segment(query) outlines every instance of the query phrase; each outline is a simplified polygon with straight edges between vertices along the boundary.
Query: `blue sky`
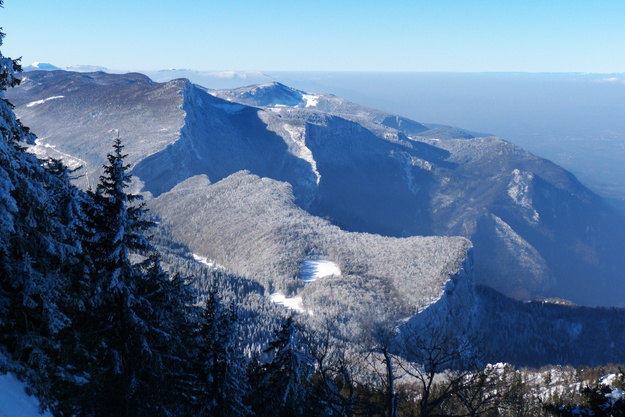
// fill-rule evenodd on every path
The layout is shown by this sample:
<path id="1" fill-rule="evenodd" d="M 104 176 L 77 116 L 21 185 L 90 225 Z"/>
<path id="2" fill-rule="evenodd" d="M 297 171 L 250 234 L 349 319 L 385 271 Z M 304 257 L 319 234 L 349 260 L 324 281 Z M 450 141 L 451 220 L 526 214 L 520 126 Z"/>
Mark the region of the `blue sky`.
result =
<path id="1" fill-rule="evenodd" d="M 4 55 L 14 57 L 22 56 L 25 66 L 35 61 L 49 62 L 62 67 L 80 64 L 98 65 L 120 70 L 150 70 L 170 68 L 187 68 L 199 70 L 322 71 L 431 71 L 474 72 L 489 71 L 625 73 L 625 29 L 625 0 L 578 1 L 574 0 L 490 0 L 411 0 L 317 0 L 313 1 L 283 0 L 175 0 L 116 0 L 100 1 L 78 0 L 5 0 L 4 9 L 0 9 L 0 23 L 7 35 L 2 51 Z"/>

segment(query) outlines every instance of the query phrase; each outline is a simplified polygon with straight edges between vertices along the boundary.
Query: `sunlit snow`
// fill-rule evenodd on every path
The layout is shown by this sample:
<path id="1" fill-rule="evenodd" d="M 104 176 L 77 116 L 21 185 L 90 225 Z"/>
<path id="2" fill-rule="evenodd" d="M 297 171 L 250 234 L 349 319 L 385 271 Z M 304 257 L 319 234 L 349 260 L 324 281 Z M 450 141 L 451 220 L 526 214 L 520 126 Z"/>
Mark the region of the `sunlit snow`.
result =
<path id="1" fill-rule="evenodd" d="M 533 203 L 531 197 L 531 184 L 534 176 L 530 173 L 522 172 L 515 168 L 512 172 L 513 177 L 508 186 L 508 194 L 515 203 L 531 212 L 531 218 L 526 217 L 528 221 L 535 223 L 539 221 L 540 217 L 537 211 L 532 206 Z"/>
<path id="2" fill-rule="evenodd" d="M 301 278 L 304 282 L 312 282 L 320 278 L 334 275 L 339 276 L 341 275 L 341 271 L 337 264 L 333 262 L 328 260 L 318 259 L 310 259 L 303 262 Z"/>
<path id="3" fill-rule="evenodd" d="M 302 98 L 305 102 L 305 106 L 306 108 L 310 107 L 314 107 L 318 105 L 319 101 L 319 96 L 315 95 L 307 94 L 303 94 Z"/>
<path id="4" fill-rule="evenodd" d="M 40 137 L 35 140 L 35 145 L 29 147 L 28 150 L 39 158 L 44 159 L 48 157 L 53 157 L 62 161 L 65 166 L 72 170 L 77 170 L 87 166 L 87 162 L 75 156 L 57 150 L 55 145 L 44 143 L 46 139 L 45 137 Z M 84 178 L 86 186 L 91 186 L 91 185 L 87 170 L 84 170 Z"/>
<path id="5" fill-rule="evenodd" d="M 193 257 L 196 261 L 212 268 L 222 269 L 226 269 L 225 268 L 224 266 L 219 264 L 214 261 L 202 256 L 201 256 L 194 253 L 192 255 Z"/>
<path id="6" fill-rule="evenodd" d="M 281 305 L 288 309 L 297 311 L 297 312 L 301 313 L 305 311 L 302 304 L 302 298 L 298 297 L 286 298 L 283 294 L 279 293 L 274 293 L 270 295 L 270 300 L 276 304 Z"/>
<path id="7" fill-rule="evenodd" d="M 32 107 L 36 105 L 42 104 L 48 101 L 57 99 L 64 98 L 64 96 L 54 96 L 48 98 L 31 102 L 26 105 L 26 107 Z"/>
<path id="8" fill-rule="evenodd" d="M 341 271 L 337 264 L 331 261 L 322 259 L 308 259 L 303 262 L 300 279 L 306 283 L 312 282 L 318 279 L 334 275 L 339 276 L 341 275 Z M 297 296 L 289 298 L 283 294 L 277 292 L 270 295 L 270 300 L 276 304 L 281 305 L 288 309 L 296 311 L 300 314 L 307 311 L 303 307 L 302 298 Z M 312 310 L 307 313 L 312 314 Z"/>

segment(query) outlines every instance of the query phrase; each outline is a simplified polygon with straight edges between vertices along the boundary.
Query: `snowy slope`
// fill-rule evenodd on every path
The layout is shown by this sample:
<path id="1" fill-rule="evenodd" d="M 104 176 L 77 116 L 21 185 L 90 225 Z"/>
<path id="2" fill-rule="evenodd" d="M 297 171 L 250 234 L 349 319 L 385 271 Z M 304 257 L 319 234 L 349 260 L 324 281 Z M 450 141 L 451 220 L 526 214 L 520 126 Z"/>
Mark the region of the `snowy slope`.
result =
<path id="1" fill-rule="evenodd" d="M 625 259 L 619 249 L 625 246 L 625 218 L 610 208 L 563 169 L 499 138 L 472 138 L 460 131 L 432 129 L 414 121 L 323 94 L 309 94 L 278 83 L 267 83 L 233 90 L 211 91 L 180 79 L 160 85 L 139 74 L 116 75 L 100 73 L 80 74 L 61 71 L 27 73 L 23 84 L 9 93 L 20 119 L 39 136 L 37 152 L 64 160 L 74 168 L 78 163 L 87 166 L 78 180 L 83 188 L 93 182 L 118 131 L 125 142 L 134 177 L 140 179 L 143 191 L 157 197 L 196 175 L 206 175 L 213 184 L 239 171 L 291 184 L 296 204 L 310 214 L 328 219 L 345 230 L 394 237 L 463 235 L 474 243 L 476 281 L 516 298 L 561 297 L 585 305 L 623 305 Z"/>
<path id="2" fill-rule="evenodd" d="M 152 212 L 161 218 L 161 226 L 172 234 L 175 240 L 182 241 L 193 253 L 216 261 L 230 271 L 261 283 L 266 290 L 267 297 L 273 293 L 275 302 L 286 303 L 303 291 L 302 305 L 293 300 L 294 308 L 318 312 L 322 304 L 350 304 L 351 296 L 340 295 L 350 287 L 358 291 L 350 294 L 380 301 L 373 304 L 360 303 L 364 309 L 393 307 L 392 315 L 404 317 L 416 313 L 441 298 L 453 276 L 462 269 L 469 254 L 470 242 L 462 237 L 424 237 L 392 238 L 372 234 L 348 232 L 308 213 L 294 204 L 292 190 L 288 184 L 252 175 L 248 172 L 238 172 L 212 185 L 204 176 L 193 177 L 148 203 Z M 318 302 L 310 304 L 313 296 Z M 467 276 L 466 281 L 471 281 L 473 276 Z"/>
<path id="3" fill-rule="evenodd" d="M 11 374 L 0 375 L 0 417 L 42 417 L 53 417 L 49 412 L 41 414 L 39 408 L 39 401 L 26 393 L 27 386 L 22 382 L 17 379 L 15 375 Z"/>

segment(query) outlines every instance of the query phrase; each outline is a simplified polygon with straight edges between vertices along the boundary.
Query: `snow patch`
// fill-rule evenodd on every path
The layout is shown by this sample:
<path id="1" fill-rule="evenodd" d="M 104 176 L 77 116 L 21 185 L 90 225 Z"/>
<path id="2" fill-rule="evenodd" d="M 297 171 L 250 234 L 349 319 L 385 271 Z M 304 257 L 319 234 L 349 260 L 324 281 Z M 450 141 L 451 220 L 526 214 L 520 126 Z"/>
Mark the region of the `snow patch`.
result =
<path id="1" fill-rule="evenodd" d="M 13 374 L 0 375 L 0 417 L 42 417 L 52 417 L 52 414 L 48 412 L 41 414 L 39 411 L 39 401 L 34 397 L 26 395 L 26 385 L 22 382 Z"/>
<path id="2" fill-rule="evenodd" d="M 196 261 L 212 268 L 220 269 L 225 270 L 224 266 L 219 264 L 214 261 L 202 256 L 201 256 L 194 253 L 192 255 L 194 259 Z"/>
<path id="3" fill-rule="evenodd" d="M 31 102 L 26 105 L 26 107 L 32 107 L 36 105 L 42 104 L 48 101 L 64 98 L 66 96 L 59 95 L 61 96 L 54 96 L 44 99 Z"/>
<path id="4" fill-rule="evenodd" d="M 341 276 L 341 271 L 337 264 L 331 261 L 323 259 L 308 259 L 303 261 L 300 279 L 306 283 L 311 283 L 318 279 L 330 276 Z M 307 311 L 303 306 L 302 298 L 298 296 L 294 297 L 287 297 L 281 293 L 277 292 L 270 295 L 270 299 L 273 303 L 284 306 L 286 308 L 301 313 L 307 312 L 312 315 L 313 311 Z"/>
<path id="5" fill-rule="evenodd" d="M 303 94 L 302 97 L 305 103 L 305 107 L 307 108 L 311 107 L 315 107 L 318 105 L 319 101 L 319 96 L 310 94 Z"/>
<path id="6" fill-rule="evenodd" d="M 411 156 L 406 154 L 402 157 L 405 158 L 404 168 L 407 184 L 412 193 L 416 195 L 420 191 L 419 183 L 414 181 L 413 172 L 412 170 L 415 166 L 427 171 L 432 171 L 432 166 L 430 162 Z"/>
<path id="7" fill-rule="evenodd" d="M 625 396 L 622 390 L 618 389 L 619 388 L 614 388 L 611 393 L 606 393 L 605 396 L 609 403 L 610 403 L 613 407 L 616 402 L 623 400 Z"/>
<path id="8" fill-rule="evenodd" d="M 304 260 L 302 267 L 301 280 L 307 283 L 314 282 L 315 280 L 329 276 L 341 276 L 341 271 L 337 264 L 329 260 L 317 259 L 310 259 L 308 260 Z"/>
<path id="9" fill-rule="evenodd" d="M 295 156 L 309 163 L 316 177 L 316 184 L 319 185 L 321 178 L 321 176 L 317 169 L 317 165 L 311 150 L 305 144 L 305 126 L 296 126 L 289 124 L 285 124 L 284 128 L 289 134 L 295 146 L 294 153 Z"/>
<path id="10" fill-rule="evenodd" d="M 602 377 L 599 381 L 601 385 L 609 386 L 613 386 L 617 381 L 617 374 L 613 373 L 611 373 Z"/>
<path id="11" fill-rule="evenodd" d="M 276 304 L 281 305 L 290 310 L 293 310 L 301 313 L 305 311 L 304 307 L 303 309 L 302 298 L 300 297 L 296 297 L 288 298 L 284 295 L 280 293 L 274 293 L 270 295 L 270 300 Z"/>
<path id="12" fill-rule="evenodd" d="M 522 172 L 516 168 L 512 172 L 513 177 L 508 186 L 508 194 L 515 203 L 521 207 L 527 209 L 529 212 L 530 216 L 523 216 L 531 223 L 538 223 L 540 217 L 537 211 L 532 206 L 533 202 L 531 198 L 531 182 L 534 176 L 530 173 Z"/>

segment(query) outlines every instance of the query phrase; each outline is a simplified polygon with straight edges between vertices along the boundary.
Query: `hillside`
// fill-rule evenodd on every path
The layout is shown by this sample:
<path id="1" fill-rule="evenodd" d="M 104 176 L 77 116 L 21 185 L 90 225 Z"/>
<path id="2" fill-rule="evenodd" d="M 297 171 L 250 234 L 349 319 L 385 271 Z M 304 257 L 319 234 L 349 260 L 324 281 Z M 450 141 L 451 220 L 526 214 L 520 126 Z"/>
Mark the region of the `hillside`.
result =
<path id="1" fill-rule="evenodd" d="M 420 123 L 352 103 L 330 95 L 306 93 L 275 82 L 233 90 L 212 91 L 180 79 L 160 84 L 138 74 L 116 75 L 100 73 L 80 74 L 61 71 L 45 72 L 35 71 L 25 74 L 23 84 L 9 93 L 19 116 L 38 136 L 37 154 L 63 158 L 70 166 L 84 166 L 77 182 L 85 186 L 97 178 L 108 141 L 119 133 L 126 140 L 137 188 L 156 198 L 194 175 L 205 175 L 214 184 L 241 170 L 290 184 L 297 206 L 348 231 L 379 234 L 390 237 L 431 236 L 464 236 L 473 242 L 475 249 L 475 281 L 525 301 L 537 297 L 561 297 L 585 305 L 620 306 L 625 285 L 621 277 L 625 262 L 617 250 L 625 245 L 625 220 L 565 170 L 497 137 L 475 138 L 463 131 L 438 127 L 430 129 Z"/>
<path id="2" fill-rule="evenodd" d="M 191 178 L 150 202 L 150 208 L 161 218 L 160 227 L 175 239 L 186 242 L 189 249 L 197 255 L 215 261 L 228 270 L 261 283 L 266 290 L 266 294 L 281 293 L 289 297 L 297 296 L 303 290 L 303 309 L 321 312 L 325 305 L 312 301 L 315 293 L 327 292 L 323 303 L 330 305 L 360 306 L 370 309 L 381 309 L 396 319 L 413 315 L 440 299 L 450 279 L 461 271 L 471 245 L 469 241 L 463 238 L 427 237 L 392 238 L 369 234 L 348 232 L 309 214 L 295 205 L 289 184 L 240 172 L 212 185 L 202 176 Z M 341 273 L 307 284 L 302 278 L 304 263 L 310 259 L 323 259 L 335 264 Z M 346 289 L 361 280 L 368 280 L 366 285 L 355 285 L 362 294 Z M 359 296 L 377 300 L 365 304 L 357 300 Z M 465 279 L 472 281 L 472 271 L 468 271 Z M 324 290 L 326 285 L 332 285 L 333 291 Z"/>

